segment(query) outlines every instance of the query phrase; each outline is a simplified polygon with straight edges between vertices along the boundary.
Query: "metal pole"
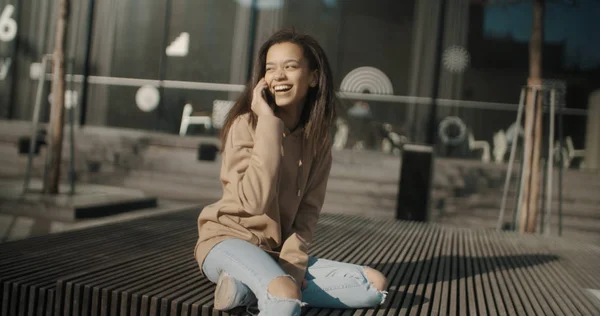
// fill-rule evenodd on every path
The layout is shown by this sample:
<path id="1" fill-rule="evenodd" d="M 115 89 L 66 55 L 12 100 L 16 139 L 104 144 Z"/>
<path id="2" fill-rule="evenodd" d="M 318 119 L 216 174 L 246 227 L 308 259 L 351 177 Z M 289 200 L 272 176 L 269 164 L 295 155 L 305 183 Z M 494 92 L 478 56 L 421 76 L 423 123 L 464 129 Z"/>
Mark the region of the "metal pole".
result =
<path id="1" fill-rule="evenodd" d="M 542 189 L 540 193 L 540 199 L 542 202 L 542 206 L 540 214 L 539 212 L 540 218 L 539 223 L 539 227 L 536 227 L 536 230 L 539 230 L 540 234 L 544 234 L 546 220 L 545 216 L 546 216 L 544 207 L 546 199 L 546 191 Z M 540 162 L 540 166 L 542 173 L 542 177 L 540 187 L 545 188 L 548 182 L 548 174 L 544 171 L 548 169 L 547 168 L 548 160 L 546 156 L 546 159 L 542 158 Z"/>
<path id="2" fill-rule="evenodd" d="M 564 158 L 562 154 L 563 138 L 563 112 L 565 105 L 562 103 L 558 115 L 558 121 L 559 153 L 560 153 L 559 157 L 560 161 L 559 160 L 558 178 L 559 176 L 558 185 L 558 235 L 561 236 L 562 234 L 562 202 L 563 194 L 562 196 L 563 190 L 563 160 Z"/>
<path id="3" fill-rule="evenodd" d="M 556 96 L 556 89 L 552 88 L 550 95 L 550 106 L 549 121 L 548 160 L 547 172 L 546 195 L 546 227 L 545 231 L 546 235 L 550 235 L 551 231 L 552 197 L 553 173 L 553 166 L 554 162 L 553 155 L 554 131 L 555 106 Z"/>
<path id="4" fill-rule="evenodd" d="M 524 164 L 523 165 L 524 157 L 524 150 L 521 150 L 520 155 L 519 161 L 521 162 L 519 167 L 518 176 L 516 180 L 516 185 L 515 192 L 519 192 L 521 189 L 521 181 L 522 183 Z M 515 231 L 517 227 L 517 220 L 519 204 L 518 203 L 518 194 L 513 195 L 513 206 L 512 219 L 511 224 L 512 222 L 513 231 Z"/>
<path id="5" fill-rule="evenodd" d="M 74 133 L 74 113 L 76 104 L 77 104 L 73 98 L 72 91 L 72 82 L 69 81 L 67 91 L 71 91 L 71 95 L 69 95 L 69 99 L 64 102 L 71 102 L 71 105 L 68 110 L 69 130 L 69 157 L 70 155 L 69 164 L 69 169 L 68 176 L 70 188 L 70 195 L 74 195 L 75 191 L 75 153 L 74 145 L 75 140 Z M 74 63 L 72 59 L 68 65 L 67 73 L 73 73 Z"/>
<path id="6" fill-rule="evenodd" d="M 158 80 L 162 83 L 165 79 L 167 68 L 168 57 L 166 54 L 166 49 L 169 44 L 169 39 L 172 14 L 171 15 L 172 4 L 172 0 L 165 0 L 164 22 L 163 35 L 161 49 L 162 49 L 159 61 L 159 69 Z M 161 121 L 162 123 L 161 116 L 167 112 L 165 98 L 164 87 L 159 84 L 158 89 L 160 98 L 158 107 L 156 113 L 156 125 L 155 130 L 162 130 Z"/>
<path id="7" fill-rule="evenodd" d="M 426 142 L 435 148 L 437 125 L 437 114 L 438 104 L 437 100 L 439 92 L 441 69 L 441 61 L 444 37 L 444 28 L 446 13 L 446 0 L 440 0 L 440 9 L 438 18 L 437 39 L 435 49 L 434 71 L 432 89 L 432 97 L 431 112 L 429 116 L 429 122 L 426 137 Z"/>
<path id="8" fill-rule="evenodd" d="M 524 102 L 527 88 L 522 88 L 520 95 L 516 121 L 515 120 L 516 131 L 513 136 L 511 145 L 511 149 L 504 186 L 502 199 L 501 204 L 500 213 L 497 224 L 497 230 L 501 230 L 505 212 L 507 197 L 510 184 L 515 157 L 517 145 L 523 110 L 524 108 Z"/>
<path id="9" fill-rule="evenodd" d="M 79 116 L 79 125 L 85 125 L 86 119 L 87 106 L 88 84 L 88 78 L 90 66 L 90 61 L 92 41 L 93 27 L 95 0 L 89 0 L 88 5 L 88 14 L 87 19 L 88 23 L 86 31 L 86 40 L 84 58 L 83 67 L 83 71 L 80 102 L 78 102 L 80 107 Z"/>
<path id="10" fill-rule="evenodd" d="M 7 114 L 8 118 L 14 118 L 17 106 L 16 99 L 17 89 L 18 83 L 15 79 L 16 68 L 17 64 L 17 56 L 21 42 L 20 36 L 20 32 L 17 32 L 17 35 L 13 41 L 12 50 L 12 58 L 11 58 L 13 65 L 7 70 L 11 72 L 10 89 L 10 93 L 9 91 L 7 101 L 8 107 L 8 112 Z M 16 1 L 13 6 L 14 6 L 14 18 L 17 25 L 21 25 L 22 10 L 21 9 L 21 1 Z M 10 75 L 7 73 L 7 77 Z"/>
<path id="11" fill-rule="evenodd" d="M 30 143 L 28 155 L 28 159 L 26 168 L 25 175 L 23 190 L 23 194 L 26 194 L 28 192 L 30 180 L 32 166 L 33 154 L 37 141 L 37 137 L 40 112 L 43 92 L 46 80 L 44 75 L 46 70 L 47 64 L 48 59 L 52 57 L 52 55 L 43 55 L 41 62 L 41 71 L 40 76 L 38 81 L 38 85 L 36 93 L 36 98 L 33 112 L 32 123 L 32 128 L 30 138 Z"/>
<path id="12" fill-rule="evenodd" d="M 76 179 L 75 162 L 75 139 L 74 135 L 75 113 L 75 109 L 80 105 L 77 99 L 73 97 L 73 81 L 68 81 L 67 86 L 67 90 L 72 92 L 70 96 L 71 106 L 68 111 L 69 127 L 69 141 L 70 145 L 69 148 L 70 152 L 69 169 L 69 175 L 68 175 L 70 187 L 70 195 L 75 194 L 75 183 Z M 75 34 L 70 52 L 70 61 L 68 64 L 67 74 L 74 75 L 75 61 L 77 58 L 77 51 L 79 47 L 79 31 L 82 29 L 79 27 L 83 13 L 83 4 L 79 2 L 79 11 L 75 16 L 74 24 L 75 26 Z"/>
<path id="13" fill-rule="evenodd" d="M 256 58 L 254 50 L 255 50 L 256 33 L 257 27 L 257 18 L 258 14 L 257 10 L 257 0 L 252 0 L 250 8 L 250 23 L 248 32 L 248 52 L 249 56 L 248 61 L 246 75 L 246 81 L 252 80 L 254 60 Z"/>

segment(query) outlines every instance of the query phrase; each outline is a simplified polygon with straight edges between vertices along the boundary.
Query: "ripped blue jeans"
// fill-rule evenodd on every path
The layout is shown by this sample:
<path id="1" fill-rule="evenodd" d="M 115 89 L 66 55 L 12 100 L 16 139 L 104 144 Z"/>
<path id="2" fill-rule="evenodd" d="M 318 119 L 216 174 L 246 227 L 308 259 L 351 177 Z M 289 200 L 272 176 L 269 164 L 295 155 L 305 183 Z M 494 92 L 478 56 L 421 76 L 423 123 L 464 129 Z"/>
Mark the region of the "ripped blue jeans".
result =
<path id="1" fill-rule="evenodd" d="M 367 308 L 376 306 L 384 302 L 387 292 L 379 291 L 371 285 L 365 274 L 363 266 L 310 257 L 305 278 L 307 282 L 305 287 L 302 291 L 302 301 L 292 299 L 280 298 L 268 293 L 267 289 L 270 282 L 279 277 L 288 276 L 272 258 L 260 248 L 245 241 L 237 239 L 231 239 L 219 243 L 211 250 L 205 259 L 203 265 L 204 274 L 211 282 L 216 283 L 222 271 L 226 272 L 246 286 L 248 290 L 252 291 L 258 300 L 258 308 L 261 316 L 282 315 L 301 315 L 301 306 L 306 305 L 314 307 L 333 308 Z"/>

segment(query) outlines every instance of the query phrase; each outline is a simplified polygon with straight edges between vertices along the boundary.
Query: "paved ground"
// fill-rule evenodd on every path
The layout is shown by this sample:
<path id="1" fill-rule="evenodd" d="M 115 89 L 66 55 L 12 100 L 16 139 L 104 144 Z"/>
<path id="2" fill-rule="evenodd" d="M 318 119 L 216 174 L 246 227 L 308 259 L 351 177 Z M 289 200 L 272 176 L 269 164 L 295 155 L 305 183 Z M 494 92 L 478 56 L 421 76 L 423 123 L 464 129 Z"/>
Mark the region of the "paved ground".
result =
<path id="1" fill-rule="evenodd" d="M 178 211 L 188 208 L 197 206 L 199 213 L 202 204 L 185 202 L 163 199 L 158 199 L 158 207 L 149 209 L 142 209 L 125 213 L 98 218 L 73 221 L 67 221 L 22 215 L 18 215 L 18 210 L 14 210 L 10 213 L 0 213 L 0 242 L 13 241 L 46 234 L 81 229 L 114 223 L 127 221 L 140 218 L 159 215 Z"/>

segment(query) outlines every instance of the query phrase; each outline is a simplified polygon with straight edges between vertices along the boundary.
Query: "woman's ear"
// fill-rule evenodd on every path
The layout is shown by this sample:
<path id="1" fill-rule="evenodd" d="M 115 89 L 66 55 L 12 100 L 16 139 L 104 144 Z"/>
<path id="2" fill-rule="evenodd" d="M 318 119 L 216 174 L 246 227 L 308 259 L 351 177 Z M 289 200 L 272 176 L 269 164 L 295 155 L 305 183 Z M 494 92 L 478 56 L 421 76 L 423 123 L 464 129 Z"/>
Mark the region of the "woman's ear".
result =
<path id="1" fill-rule="evenodd" d="M 311 76 L 309 85 L 313 88 L 317 86 L 318 82 L 318 69 L 317 71 L 316 69 L 311 72 Z"/>

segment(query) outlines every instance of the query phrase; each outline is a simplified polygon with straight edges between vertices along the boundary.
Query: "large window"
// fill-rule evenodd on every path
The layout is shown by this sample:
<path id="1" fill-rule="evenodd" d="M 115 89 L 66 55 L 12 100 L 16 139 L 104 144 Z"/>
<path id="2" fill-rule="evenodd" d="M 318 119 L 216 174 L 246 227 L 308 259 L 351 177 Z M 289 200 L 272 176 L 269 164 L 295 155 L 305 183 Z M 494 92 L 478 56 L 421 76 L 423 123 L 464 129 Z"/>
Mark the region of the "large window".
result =
<path id="1" fill-rule="evenodd" d="M 412 142 L 425 142 L 429 132 L 437 138 L 439 155 L 482 160 L 482 148 L 470 146 L 476 141 L 485 142 L 492 152 L 503 134 L 507 134 L 515 119 L 520 90 L 527 80 L 529 63 L 528 42 L 531 31 L 531 2 L 458 0 L 449 2 L 441 14 L 439 1 L 353 0 L 122 0 L 116 1 L 73 1 L 67 52 L 68 71 L 76 75 L 68 86 L 82 124 L 141 129 L 172 133 L 179 133 L 185 105 L 189 104 L 194 115 L 211 115 L 216 100 L 233 101 L 247 80 L 256 51 L 273 30 L 292 27 L 315 36 L 323 46 L 330 60 L 342 104 L 338 126 L 348 131 L 339 147 L 390 152 L 385 136 Z M 560 100 L 567 108 L 564 129 L 576 147 L 583 147 L 589 95 L 600 87 L 600 47 L 595 37 L 600 31 L 600 2 L 591 0 L 547 2 L 546 8 L 543 74 L 545 82 L 564 90 Z M 0 117 L 27 120 L 31 118 L 39 78 L 34 75 L 43 55 L 52 52 L 56 5 L 53 1 L 17 0 L 0 0 Z M 49 85 L 47 80 L 42 100 L 42 120 L 47 119 Z M 430 127 L 433 95 L 439 98 L 435 125 Z M 205 129 L 198 125 L 191 125 L 187 134 L 205 133 Z M 12 37 L 13 24 L 18 26 L 18 32 Z M 441 39 L 441 50 L 438 57 L 437 40 Z M 87 86 L 80 84 L 87 74 Z M 443 28 L 437 26 L 443 16 Z"/>
<path id="2" fill-rule="evenodd" d="M 437 120 L 456 129 L 444 129 L 458 136 L 459 126 L 466 128 L 465 136 L 472 135 L 471 142 L 467 139 L 458 146 L 454 146 L 440 139 L 442 155 L 506 161 L 508 153 L 500 159 L 502 149 L 506 144 L 505 137 L 511 137 L 513 132 L 523 128 L 515 126 L 516 108 L 522 87 L 526 85 L 529 74 L 529 42 L 532 26 L 532 6 L 530 1 L 516 2 L 495 1 L 483 5 L 479 3 L 465 3 L 466 14 L 462 16 L 468 23 L 467 34 L 455 37 L 456 27 L 445 31 L 444 54 L 442 64 L 440 97 L 465 101 L 452 106 L 442 106 Z M 547 1 L 545 9 L 542 78 L 545 86 L 557 88 L 557 106 L 564 106 L 563 125 L 564 137 L 572 140 L 575 148 L 583 148 L 585 139 L 586 111 L 590 94 L 600 87 L 600 81 L 597 74 L 600 69 L 600 55 L 597 41 L 590 40 L 600 29 L 600 20 L 596 19 L 600 11 L 600 2 L 584 0 L 580 1 Z M 545 129 L 543 142 L 547 145 L 550 136 Z M 484 157 L 484 147 L 490 148 L 488 156 Z M 546 96 L 544 103 L 546 110 L 550 100 Z M 549 118 L 547 113 L 543 120 L 546 127 Z M 447 123 L 460 121 L 460 125 Z"/>
<path id="3" fill-rule="evenodd" d="M 16 79 L 17 58 L 24 58 L 16 53 L 20 39 L 17 35 L 27 29 L 32 27 L 31 23 L 21 23 L 20 17 L 23 11 L 31 11 L 30 7 L 25 5 L 18 0 L 0 0 L 0 118 L 7 118 L 12 116 L 10 104 L 13 102 L 14 92 L 14 86 Z"/>

